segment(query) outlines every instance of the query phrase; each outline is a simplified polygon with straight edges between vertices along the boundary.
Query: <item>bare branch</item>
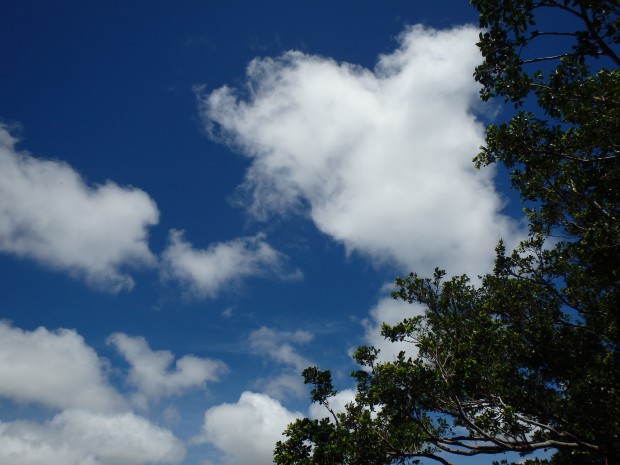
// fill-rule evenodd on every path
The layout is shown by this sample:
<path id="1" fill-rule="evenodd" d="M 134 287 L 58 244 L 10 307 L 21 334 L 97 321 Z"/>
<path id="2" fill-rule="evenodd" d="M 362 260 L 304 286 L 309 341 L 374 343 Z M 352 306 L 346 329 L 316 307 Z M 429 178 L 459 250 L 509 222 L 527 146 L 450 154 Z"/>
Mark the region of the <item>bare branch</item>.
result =
<path id="1" fill-rule="evenodd" d="M 580 16 L 586 25 L 590 34 L 595 40 L 596 43 L 602 51 L 602 53 L 606 55 L 616 63 L 616 66 L 620 66 L 620 58 L 608 45 L 600 36 L 596 30 L 586 11 L 585 7 L 582 4 L 580 7 L 581 12 Z"/>
<path id="2" fill-rule="evenodd" d="M 564 54 L 556 55 L 523 60 L 519 61 L 520 64 L 529 64 L 538 62 L 555 60 L 567 57 L 572 56 L 575 54 L 573 53 L 566 53 Z"/>

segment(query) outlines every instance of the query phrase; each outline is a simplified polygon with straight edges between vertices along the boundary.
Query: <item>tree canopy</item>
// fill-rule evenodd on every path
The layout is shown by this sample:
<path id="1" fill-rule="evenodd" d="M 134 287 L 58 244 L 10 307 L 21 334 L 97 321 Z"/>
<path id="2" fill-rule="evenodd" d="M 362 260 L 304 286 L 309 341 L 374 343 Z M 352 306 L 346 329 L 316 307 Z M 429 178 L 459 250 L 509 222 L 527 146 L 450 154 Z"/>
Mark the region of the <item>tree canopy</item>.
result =
<path id="1" fill-rule="evenodd" d="M 394 298 L 423 305 L 424 314 L 392 326 L 383 325 L 382 334 L 392 341 L 410 341 L 418 352 L 413 358 L 402 353 L 392 362 L 378 363 L 376 348 L 360 347 L 353 356 L 361 368 L 352 374 L 357 382 L 356 399 L 342 413 L 330 410 L 330 399 L 336 394 L 329 372 L 310 367 L 303 373 L 306 383 L 313 384 L 312 401 L 325 405 L 333 416 L 321 420 L 301 419 L 286 428 L 286 440 L 276 444 L 275 460 L 278 465 L 428 463 L 453 464 L 461 456 L 491 455 L 493 460 L 506 459 L 497 455 L 510 451 L 522 454 L 532 463 L 569 464 L 620 464 L 620 295 L 618 287 L 620 280 L 620 63 L 620 4 L 615 0 L 471 0 L 479 15 L 482 32 L 478 43 L 484 62 L 474 72 L 483 100 L 501 98 L 515 109 L 509 122 L 488 126 L 485 145 L 474 161 L 479 168 L 498 162 L 508 169 L 512 184 L 524 203 L 530 234 L 515 250 L 509 252 L 501 241 L 497 247 L 494 269 L 474 285 L 466 275 L 447 278 L 439 268 L 430 279 L 413 274 L 396 280 Z M 544 459 L 526 457 L 539 449 L 548 451 Z M 538 50 L 550 51 L 544 55 L 531 55 Z M 555 29 L 568 23 L 570 30 Z"/>

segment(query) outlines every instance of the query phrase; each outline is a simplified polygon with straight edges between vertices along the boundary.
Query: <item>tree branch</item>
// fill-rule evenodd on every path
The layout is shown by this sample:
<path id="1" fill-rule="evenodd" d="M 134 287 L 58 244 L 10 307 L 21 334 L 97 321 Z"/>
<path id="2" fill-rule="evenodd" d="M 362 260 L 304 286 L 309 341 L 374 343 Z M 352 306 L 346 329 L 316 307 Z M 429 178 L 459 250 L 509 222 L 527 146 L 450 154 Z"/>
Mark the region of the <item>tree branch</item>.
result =
<path id="1" fill-rule="evenodd" d="M 620 66 L 620 58 L 607 44 L 600 36 L 594 27 L 591 20 L 588 16 L 587 12 L 583 5 L 580 5 L 580 16 L 586 25 L 588 31 L 594 39 L 596 43 L 606 56 L 607 56 L 615 62 L 616 66 Z"/>
<path id="2" fill-rule="evenodd" d="M 555 55 L 551 56 L 535 58 L 532 59 L 522 60 L 519 61 L 519 64 L 529 64 L 538 62 L 555 60 L 576 55 L 573 53 L 565 53 L 563 54 Z"/>

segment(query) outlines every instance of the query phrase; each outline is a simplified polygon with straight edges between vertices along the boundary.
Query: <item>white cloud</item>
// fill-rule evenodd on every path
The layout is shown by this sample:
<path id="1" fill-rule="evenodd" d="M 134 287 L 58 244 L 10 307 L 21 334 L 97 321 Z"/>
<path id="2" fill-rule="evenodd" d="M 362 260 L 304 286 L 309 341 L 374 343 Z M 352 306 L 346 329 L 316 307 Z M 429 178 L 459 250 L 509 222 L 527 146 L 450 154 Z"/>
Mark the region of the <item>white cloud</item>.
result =
<path id="1" fill-rule="evenodd" d="M 25 152 L 15 151 L 16 141 L 4 126 L 0 125 L 0 251 L 35 260 L 47 267 L 67 271 L 75 276 L 82 277 L 91 285 L 115 292 L 133 287 L 133 279 L 122 270 L 125 266 L 154 265 L 155 259 L 147 245 L 147 229 L 158 222 L 158 210 L 152 199 L 144 192 L 138 189 L 119 186 L 111 181 L 95 186 L 88 186 L 76 171 L 64 162 L 38 159 Z"/>
<path id="2" fill-rule="evenodd" d="M 82 337 L 73 330 L 61 329 L 51 332 L 41 327 L 33 331 L 25 331 L 11 326 L 5 322 L 0 322 L 0 396 L 19 402 L 32 402 L 59 409 L 72 408 L 86 409 L 92 411 L 114 411 L 125 407 L 125 401 L 108 383 L 102 371 L 102 363 L 95 352 L 85 343 Z"/>
<path id="3" fill-rule="evenodd" d="M 391 342 L 383 337 L 380 333 L 382 323 L 386 323 L 392 325 L 399 323 L 405 319 L 415 317 L 423 314 L 423 308 L 418 304 L 412 304 L 386 297 L 380 299 L 377 303 L 370 311 L 370 318 L 362 320 L 365 331 L 364 338 L 364 344 L 380 349 L 378 357 L 378 361 L 383 362 L 392 362 L 402 350 L 409 356 L 415 358 L 418 352 L 417 348 L 413 343 L 404 341 L 400 342 Z"/>
<path id="4" fill-rule="evenodd" d="M 178 464 L 185 457 L 185 449 L 181 442 L 173 436 L 170 431 L 157 427 L 144 418 L 131 413 L 109 414 L 94 413 L 77 410 L 66 410 L 44 424 L 26 421 L 8 422 L 0 422 L 0 463 L 15 465 L 38 465 L 44 463 L 48 465 L 141 465 L 150 463 L 171 464 Z"/>
<path id="5" fill-rule="evenodd" d="M 25 331 L 0 321 L 0 396 L 18 403 L 35 403 L 60 411 L 50 421 L 42 422 L 24 420 L 8 422 L 0 421 L 0 464 L 37 465 L 41 463 L 48 465 L 139 465 L 151 463 L 178 464 L 185 456 L 185 447 L 172 433 L 153 424 L 145 418 L 127 411 L 128 403 L 108 382 L 103 369 L 103 362 L 75 331 L 66 329 L 51 331 L 41 327 L 33 331 Z"/>
<path id="6" fill-rule="evenodd" d="M 355 401 L 356 390 L 347 389 L 338 392 L 337 394 L 329 399 L 329 408 L 335 413 L 343 413 L 346 409 L 346 405 Z M 309 409 L 309 417 L 315 419 L 328 418 L 332 418 L 331 414 L 323 405 L 316 403 L 312 403 Z"/>
<path id="7" fill-rule="evenodd" d="M 138 407 L 147 408 L 149 401 L 155 401 L 163 397 L 179 395 L 189 389 L 203 388 L 207 382 L 218 381 L 221 374 L 228 370 L 223 362 L 214 360 L 187 355 L 175 361 L 172 353 L 164 350 L 153 351 L 143 337 L 132 337 L 122 333 L 115 333 L 108 338 L 108 342 L 116 348 L 130 364 L 130 369 L 127 381 L 138 389 L 132 398 Z M 174 361 L 174 370 L 169 369 Z"/>
<path id="8" fill-rule="evenodd" d="M 255 354 L 268 357 L 275 361 L 292 367 L 298 370 L 302 370 L 313 363 L 299 354 L 295 349 L 292 344 L 298 345 L 310 342 L 313 338 L 312 334 L 306 331 L 297 331 L 293 332 L 285 331 L 278 331 L 264 326 L 259 329 L 252 332 L 249 338 L 250 347 Z"/>
<path id="9" fill-rule="evenodd" d="M 284 401 L 291 397 L 301 398 L 308 396 L 308 390 L 305 386 L 300 372 L 292 372 L 290 370 L 271 377 L 259 378 L 254 384 L 255 387 L 265 394 L 280 401 Z"/>
<path id="10" fill-rule="evenodd" d="M 211 133 L 253 160 L 240 191 L 247 193 L 247 208 L 259 218 L 305 209 L 319 229 L 345 245 L 348 251 L 359 251 L 379 262 L 393 262 L 404 268 L 430 274 L 435 266 L 445 267 L 451 273 L 480 274 L 491 262 L 495 243 L 501 236 L 510 242 L 517 231 L 515 224 L 501 213 L 502 199 L 493 186 L 493 170 L 476 171 L 471 162 L 483 140 L 483 127 L 471 112 L 478 104 L 478 88 L 472 77 L 473 68 L 481 61 L 476 45 L 478 30 L 471 26 L 439 31 L 416 26 L 401 34 L 399 47 L 393 54 L 381 56 L 374 70 L 292 51 L 274 59 L 257 57 L 247 68 L 247 99 L 239 98 L 232 89 L 224 86 L 203 97 L 203 115 Z"/>
<path id="11" fill-rule="evenodd" d="M 227 465 L 271 465 L 273 461 L 273 450 L 277 441 L 284 439 L 282 433 L 288 424 L 304 416 L 299 412 L 291 412 L 275 400 L 266 395 L 245 391 L 236 403 L 226 403 L 213 407 L 206 411 L 202 435 L 197 441 L 211 444 L 224 454 L 223 463 Z"/>
<path id="12" fill-rule="evenodd" d="M 250 333 L 249 342 L 250 348 L 254 354 L 276 362 L 283 365 L 282 372 L 274 376 L 258 379 L 255 385 L 268 395 L 279 400 L 285 400 L 288 396 L 301 397 L 307 394 L 307 390 L 304 386 L 301 371 L 314 363 L 301 355 L 294 346 L 306 344 L 313 339 L 313 335 L 306 331 L 279 331 L 266 327 L 262 327 Z"/>
<path id="13" fill-rule="evenodd" d="M 221 290 L 239 282 L 241 278 L 252 276 L 274 275 L 286 279 L 297 279 L 300 275 L 299 271 L 288 275 L 283 272 L 283 267 L 286 257 L 281 253 L 272 248 L 264 239 L 264 235 L 260 234 L 255 236 L 238 238 L 228 242 L 214 243 L 204 250 L 196 249 L 184 239 L 182 231 L 172 230 L 170 234 L 168 246 L 162 255 L 163 263 L 163 276 L 167 279 L 176 280 L 187 286 L 196 295 L 206 297 L 215 297 Z"/>

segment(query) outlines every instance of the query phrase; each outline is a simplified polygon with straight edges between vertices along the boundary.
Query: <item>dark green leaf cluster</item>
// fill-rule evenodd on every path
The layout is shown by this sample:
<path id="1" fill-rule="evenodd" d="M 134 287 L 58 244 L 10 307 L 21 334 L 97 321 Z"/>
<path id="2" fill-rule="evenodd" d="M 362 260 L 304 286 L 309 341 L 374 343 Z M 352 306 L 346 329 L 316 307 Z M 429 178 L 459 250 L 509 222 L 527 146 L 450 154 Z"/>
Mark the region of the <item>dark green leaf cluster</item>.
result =
<path id="1" fill-rule="evenodd" d="M 554 62 L 561 58 L 569 67 L 578 67 L 585 64 L 591 58 L 603 58 L 616 67 L 620 66 L 617 46 L 620 41 L 620 4 L 615 0 L 470 0 L 479 13 L 479 25 L 483 28 L 478 45 L 485 60 L 475 71 L 475 77 L 483 86 L 481 97 L 485 100 L 499 96 L 520 105 L 536 86 L 546 84 L 542 75 L 532 71 L 526 67 L 535 64 L 547 64 L 547 69 L 554 72 Z M 549 50 L 549 54 L 542 56 L 529 56 L 533 41 Z M 576 27 L 562 30 L 558 25 L 569 24 Z"/>
<path id="2" fill-rule="evenodd" d="M 361 368 L 352 374 L 357 383 L 357 398 L 341 413 L 331 410 L 329 400 L 336 394 L 329 372 L 311 368 L 304 372 L 305 382 L 314 385 L 312 400 L 325 406 L 332 416 L 322 420 L 299 419 L 286 430 L 287 440 L 277 445 L 274 458 L 279 465 L 308 464 L 377 464 L 438 462 L 447 465 L 457 456 L 495 455 L 513 451 L 525 456 L 537 450 L 549 450 L 549 458 L 521 461 L 533 465 L 620 464 L 620 205 L 620 58 L 620 5 L 617 0 L 471 0 L 480 13 L 480 47 L 485 61 L 474 72 L 482 87 L 483 100 L 499 96 L 517 107 L 509 122 L 488 127 L 486 143 L 474 161 L 479 168 L 500 161 L 509 171 L 513 187 L 522 196 L 531 232 L 515 251 L 507 251 L 501 241 L 496 250 L 495 269 L 474 286 L 466 275 L 449 278 L 439 269 L 431 279 L 412 274 L 396 280 L 394 298 L 422 305 L 424 314 L 391 326 L 383 324 L 382 335 L 392 341 L 409 341 L 412 345 L 411 357 L 402 352 L 393 362 L 379 363 L 376 348 L 360 347 L 353 356 Z M 573 30 L 555 30 L 557 14 L 572 18 Z M 543 42 L 550 55 L 530 56 L 533 42 Z"/>

